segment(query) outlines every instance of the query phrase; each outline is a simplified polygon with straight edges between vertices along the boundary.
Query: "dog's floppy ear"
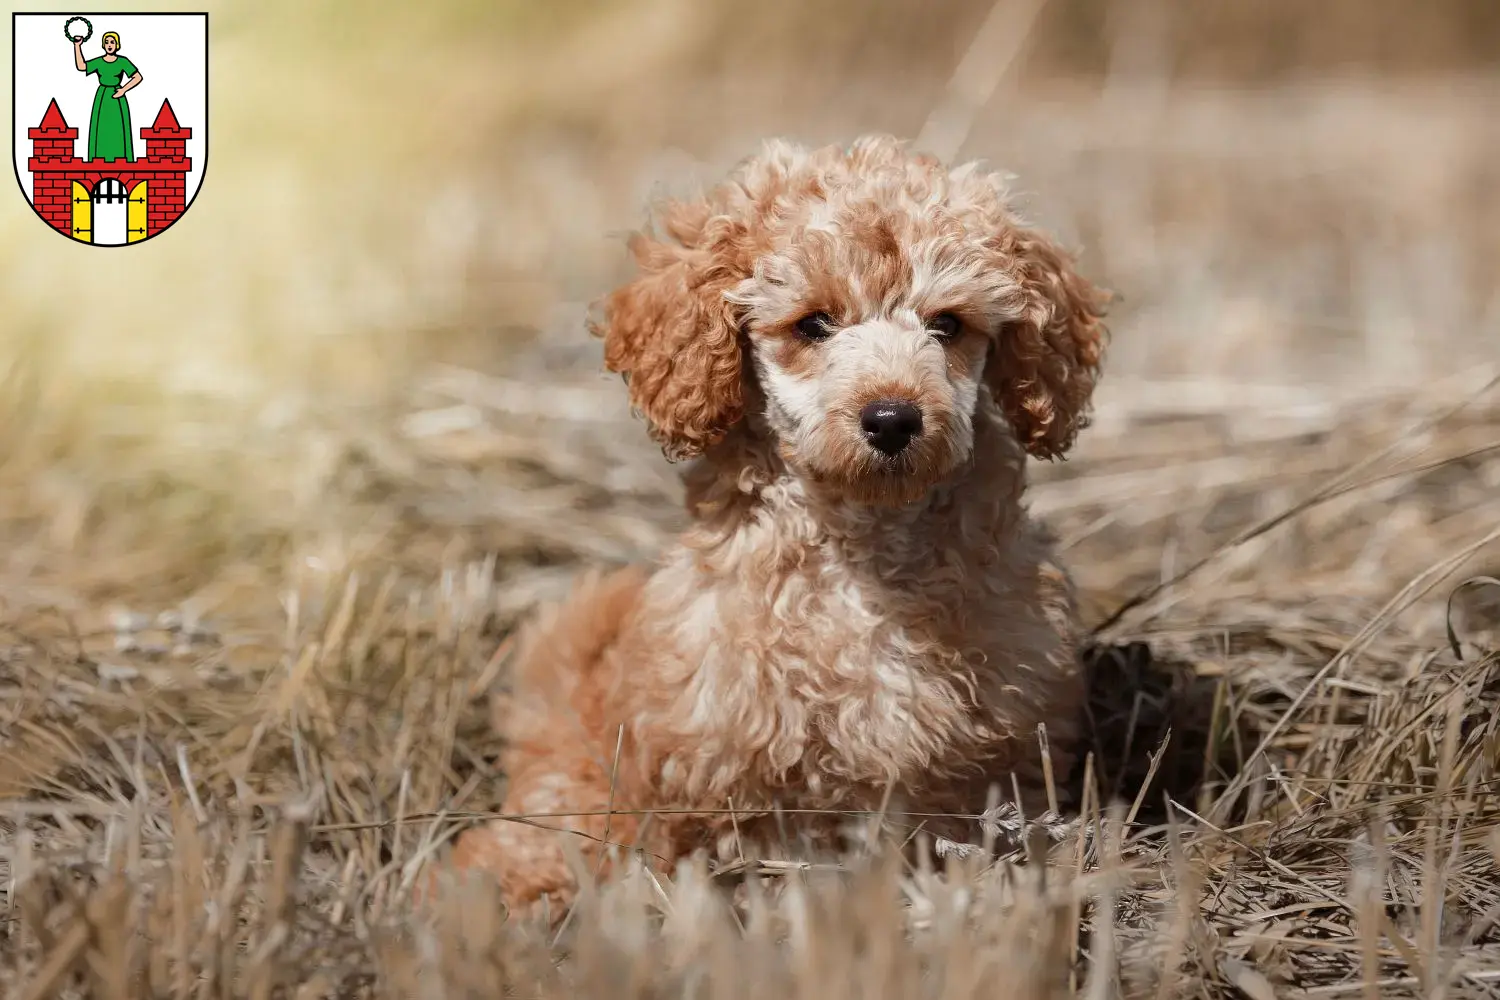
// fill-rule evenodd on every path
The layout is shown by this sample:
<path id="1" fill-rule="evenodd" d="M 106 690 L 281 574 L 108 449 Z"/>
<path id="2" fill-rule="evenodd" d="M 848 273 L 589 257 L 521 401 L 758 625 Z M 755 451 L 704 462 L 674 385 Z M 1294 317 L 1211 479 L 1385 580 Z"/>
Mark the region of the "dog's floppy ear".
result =
<path id="1" fill-rule="evenodd" d="M 1001 329 L 986 367 L 986 378 L 993 395 L 1026 450 L 1037 458 L 1059 458 L 1071 447 L 1078 432 L 1088 425 L 1090 402 L 1096 384 L 1107 333 L 1101 319 L 1110 296 L 1077 273 L 1069 256 L 1045 236 L 1033 230 L 1015 229 L 1005 250 L 1024 297 L 1024 315 Z"/>
<path id="2" fill-rule="evenodd" d="M 743 415 L 742 364 L 735 309 L 723 294 L 742 278 L 719 246 L 728 239 L 710 240 L 704 230 L 706 220 L 690 206 L 679 206 L 679 213 L 666 219 L 668 240 L 641 233 L 632 237 L 629 247 L 638 265 L 638 277 L 605 297 L 602 319 L 590 325 L 594 334 L 603 337 L 606 366 L 626 379 L 632 407 L 645 418 L 651 435 L 671 461 L 694 457 L 719 441 Z"/>

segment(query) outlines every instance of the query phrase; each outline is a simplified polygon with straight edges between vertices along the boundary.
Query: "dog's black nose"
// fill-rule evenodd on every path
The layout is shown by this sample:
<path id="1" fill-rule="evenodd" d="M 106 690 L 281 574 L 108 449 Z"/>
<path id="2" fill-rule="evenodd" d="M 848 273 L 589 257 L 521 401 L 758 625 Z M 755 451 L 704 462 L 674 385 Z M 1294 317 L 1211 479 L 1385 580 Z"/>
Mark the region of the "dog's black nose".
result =
<path id="1" fill-rule="evenodd" d="M 913 438 L 920 434 L 922 429 L 922 418 L 920 410 L 908 402 L 886 400 L 877 400 L 864 406 L 860 413 L 861 426 L 868 442 L 876 449 L 888 456 L 895 456 L 905 449 Z"/>

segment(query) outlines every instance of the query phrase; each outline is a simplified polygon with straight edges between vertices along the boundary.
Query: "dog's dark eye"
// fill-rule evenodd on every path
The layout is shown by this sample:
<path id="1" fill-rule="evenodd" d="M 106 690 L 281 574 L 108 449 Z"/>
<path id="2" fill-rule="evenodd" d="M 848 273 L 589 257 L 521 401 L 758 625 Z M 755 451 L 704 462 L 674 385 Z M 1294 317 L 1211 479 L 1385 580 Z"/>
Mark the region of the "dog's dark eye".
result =
<path id="1" fill-rule="evenodd" d="M 825 313 L 820 312 L 811 314 L 803 318 L 796 323 L 796 329 L 800 335 L 811 341 L 821 341 L 826 339 L 834 333 L 833 320 Z"/>
<path id="2" fill-rule="evenodd" d="M 962 322 L 956 315 L 950 312 L 945 312 L 932 317 L 927 324 L 927 328 L 937 337 L 944 340 L 948 340 L 957 336 L 962 328 Z"/>

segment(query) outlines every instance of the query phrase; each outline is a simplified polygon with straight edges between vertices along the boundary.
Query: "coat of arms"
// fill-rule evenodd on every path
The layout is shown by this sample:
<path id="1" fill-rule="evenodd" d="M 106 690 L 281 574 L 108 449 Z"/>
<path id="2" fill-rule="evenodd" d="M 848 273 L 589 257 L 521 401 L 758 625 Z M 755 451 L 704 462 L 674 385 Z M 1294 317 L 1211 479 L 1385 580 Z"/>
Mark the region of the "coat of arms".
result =
<path id="1" fill-rule="evenodd" d="M 207 151 L 207 14 L 27 14 L 13 14 L 13 143 L 17 178 L 26 197 L 42 221 L 59 233 L 84 244 L 112 246 L 136 244 L 162 233 L 185 215 L 202 183 Z"/>

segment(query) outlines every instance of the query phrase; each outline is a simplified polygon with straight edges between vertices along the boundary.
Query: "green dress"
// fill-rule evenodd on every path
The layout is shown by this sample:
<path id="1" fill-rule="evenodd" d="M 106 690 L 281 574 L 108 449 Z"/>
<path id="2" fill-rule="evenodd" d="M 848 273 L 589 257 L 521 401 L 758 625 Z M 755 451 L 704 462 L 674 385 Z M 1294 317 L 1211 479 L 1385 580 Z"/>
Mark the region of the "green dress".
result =
<path id="1" fill-rule="evenodd" d="M 88 149 L 89 159 L 134 161 L 131 117 L 126 97 L 114 98 L 114 91 L 138 71 L 128 58 L 118 54 L 113 62 L 107 61 L 102 56 L 87 60 L 84 72 L 98 74 L 99 84 L 93 103 L 89 126 Z"/>

